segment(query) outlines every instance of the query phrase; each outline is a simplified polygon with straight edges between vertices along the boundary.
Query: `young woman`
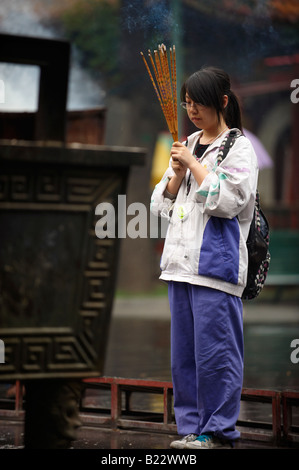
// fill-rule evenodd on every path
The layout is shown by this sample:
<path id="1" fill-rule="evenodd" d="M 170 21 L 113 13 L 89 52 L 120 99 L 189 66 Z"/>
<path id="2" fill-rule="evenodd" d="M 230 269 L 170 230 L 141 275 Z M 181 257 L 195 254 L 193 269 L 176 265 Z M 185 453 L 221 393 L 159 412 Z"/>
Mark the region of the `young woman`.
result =
<path id="1" fill-rule="evenodd" d="M 161 261 L 161 279 L 167 281 L 171 314 L 171 361 L 174 396 L 174 407 L 178 434 L 183 437 L 171 443 L 172 448 L 207 448 L 230 446 L 240 436 L 235 424 L 238 418 L 243 377 L 243 333 L 241 296 L 246 284 L 247 272 L 247 254 L 246 241 L 253 213 L 258 173 L 256 156 L 249 140 L 242 135 L 241 114 L 237 98 L 231 90 L 229 76 L 222 70 L 209 67 L 200 70 L 187 79 L 182 88 L 181 97 L 189 118 L 200 130 L 189 136 L 185 143 L 176 142 L 172 145 L 170 164 L 162 179 L 153 192 L 150 209 L 157 215 L 168 218 L 169 224 Z M 218 166 L 216 160 L 222 140 L 231 130 L 235 128 L 237 137 L 225 159 Z"/>

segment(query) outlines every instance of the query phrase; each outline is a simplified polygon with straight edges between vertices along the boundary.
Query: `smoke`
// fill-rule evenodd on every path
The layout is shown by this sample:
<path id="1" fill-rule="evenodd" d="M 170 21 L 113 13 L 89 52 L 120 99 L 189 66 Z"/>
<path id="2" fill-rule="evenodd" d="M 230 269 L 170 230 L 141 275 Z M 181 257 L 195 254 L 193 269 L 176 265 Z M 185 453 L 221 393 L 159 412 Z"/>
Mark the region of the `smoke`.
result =
<path id="1" fill-rule="evenodd" d="M 175 21 L 173 13 L 169 7 L 168 2 L 164 0 L 160 1 L 153 0 L 146 2 L 142 2 L 139 0 L 131 0 L 121 9 L 122 17 L 122 28 L 128 31 L 129 34 L 138 33 L 142 33 L 145 39 L 158 35 L 166 39 L 173 33 L 174 28 L 178 27 Z"/>
<path id="2" fill-rule="evenodd" d="M 32 66 L 2 63 L 0 61 L 0 79 L 4 84 L 4 102 L 0 103 L 0 111 L 25 111 L 32 112 L 36 111 L 38 102 L 38 90 L 40 70 L 38 66 Z M 34 37 L 56 39 L 63 39 L 54 28 L 44 26 L 38 16 L 33 9 L 32 4 L 30 0 L 1 0 L 0 9 L 0 32 L 9 34 L 22 35 Z M 76 50 L 72 47 L 72 52 L 69 81 L 67 108 L 69 110 L 88 109 L 104 105 L 105 93 L 98 82 L 94 81 L 78 63 Z"/>

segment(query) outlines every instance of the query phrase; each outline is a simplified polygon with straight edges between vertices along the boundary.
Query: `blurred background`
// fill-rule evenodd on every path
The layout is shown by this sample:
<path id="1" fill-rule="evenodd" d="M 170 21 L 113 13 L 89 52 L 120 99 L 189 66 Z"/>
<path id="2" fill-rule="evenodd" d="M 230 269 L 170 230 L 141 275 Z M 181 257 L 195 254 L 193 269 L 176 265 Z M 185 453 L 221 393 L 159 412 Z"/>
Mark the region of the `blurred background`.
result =
<path id="1" fill-rule="evenodd" d="M 168 47 L 176 46 L 178 91 L 185 78 L 205 64 L 223 67 L 230 74 L 234 90 L 239 97 L 242 106 L 245 132 L 254 144 L 260 165 L 259 188 L 262 206 L 270 222 L 272 262 L 267 284 L 259 298 L 244 308 L 247 315 L 247 372 L 245 385 L 299 387 L 299 364 L 290 362 L 290 341 L 299 337 L 299 184 L 299 0 L 21 0 L 0 0 L 0 33 L 69 40 L 72 53 L 67 105 L 68 119 L 67 142 L 144 147 L 147 151 L 146 166 L 131 168 L 127 203 L 142 202 L 148 207 L 153 187 L 167 166 L 171 142 L 162 113 L 140 55 L 140 51 L 154 50 L 162 42 Z M 169 378 L 169 340 L 168 336 L 169 318 L 165 287 L 159 280 L 159 260 L 164 240 L 147 238 L 122 239 L 118 272 L 117 293 L 109 347 L 106 373 L 112 375 Z M 0 63 L 0 79 L 4 87 L 0 107 L 0 138 L 14 139 L 17 132 L 24 139 L 30 139 L 31 118 L 38 105 L 39 67 Z M 195 130 L 179 109 L 180 140 Z M 128 317 L 134 329 L 126 330 Z M 143 354 L 137 358 L 135 353 L 143 348 Z M 265 363 L 261 362 L 262 351 Z"/>

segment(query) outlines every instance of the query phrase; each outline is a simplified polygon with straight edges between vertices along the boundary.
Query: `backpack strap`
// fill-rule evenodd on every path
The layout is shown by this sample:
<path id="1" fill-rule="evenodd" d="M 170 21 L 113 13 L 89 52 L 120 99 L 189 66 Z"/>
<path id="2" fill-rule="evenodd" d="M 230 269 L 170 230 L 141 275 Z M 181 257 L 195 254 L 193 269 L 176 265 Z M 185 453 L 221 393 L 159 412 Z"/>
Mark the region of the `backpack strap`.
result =
<path id="1" fill-rule="evenodd" d="M 219 150 L 216 161 L 216 166 L 219 166 L 224 159 L 227 155 L 230 149 L 234 143 L 237 138 L 242 134 L 239 130 L 233 129 L 226 135 L 221 144 Z"/>

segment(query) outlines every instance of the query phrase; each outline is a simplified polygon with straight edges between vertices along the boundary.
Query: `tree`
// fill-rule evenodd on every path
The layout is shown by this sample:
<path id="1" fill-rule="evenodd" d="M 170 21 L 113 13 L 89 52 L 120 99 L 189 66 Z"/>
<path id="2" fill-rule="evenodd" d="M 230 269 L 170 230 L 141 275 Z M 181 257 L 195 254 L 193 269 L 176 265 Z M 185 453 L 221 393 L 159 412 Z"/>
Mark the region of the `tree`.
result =
<path id="1" fill-rule="evenodd" d="M 119 6 L 114 2 L 106 0 L 76 0 L 78 1 L 62 13 L 60 19 L 65 32 L 66 37 L 75 45 L 79 52 L 82 65 L 90 70 L 93 74 L 97 75 L 101 74 L 106 83 L 107 87 L 111 86 L 119 80 L 119 61 L 118 61 L 120 37 L 119 14 Z"/>

